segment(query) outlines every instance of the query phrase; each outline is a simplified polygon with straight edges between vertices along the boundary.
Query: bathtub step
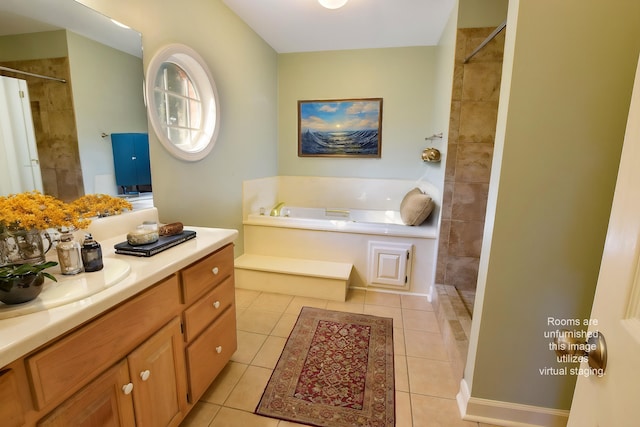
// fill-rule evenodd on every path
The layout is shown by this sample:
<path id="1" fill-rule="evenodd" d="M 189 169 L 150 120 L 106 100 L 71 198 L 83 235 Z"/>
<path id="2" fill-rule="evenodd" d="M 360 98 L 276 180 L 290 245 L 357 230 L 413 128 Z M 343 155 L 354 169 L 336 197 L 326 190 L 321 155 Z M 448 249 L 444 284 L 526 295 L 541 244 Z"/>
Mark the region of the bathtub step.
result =
<path id="1" fill-rule="evenodd" d="M 327 299 L 338 301 L 345 301 L 353 265 L 349 263 L 323 261 L 249 254 L 244 254 L 235 259 L 235 284 L 237 288 L 264 291 L 299 296 Z"/>

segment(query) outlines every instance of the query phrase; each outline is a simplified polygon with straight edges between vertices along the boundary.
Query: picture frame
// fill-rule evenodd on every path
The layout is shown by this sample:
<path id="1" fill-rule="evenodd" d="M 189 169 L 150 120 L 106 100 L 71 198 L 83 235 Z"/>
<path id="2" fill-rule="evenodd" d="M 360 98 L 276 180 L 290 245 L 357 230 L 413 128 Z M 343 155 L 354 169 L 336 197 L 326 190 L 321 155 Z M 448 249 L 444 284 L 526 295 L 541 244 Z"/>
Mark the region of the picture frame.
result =
<path id="1" fill-rule="evenodd" d="M 362 158 L 381 158 L 382 138 L 381 140 L 383 102 L 383 98 L 361 98 L 357 99 L 298 100 L 298 157 L 339 157 Z"/>

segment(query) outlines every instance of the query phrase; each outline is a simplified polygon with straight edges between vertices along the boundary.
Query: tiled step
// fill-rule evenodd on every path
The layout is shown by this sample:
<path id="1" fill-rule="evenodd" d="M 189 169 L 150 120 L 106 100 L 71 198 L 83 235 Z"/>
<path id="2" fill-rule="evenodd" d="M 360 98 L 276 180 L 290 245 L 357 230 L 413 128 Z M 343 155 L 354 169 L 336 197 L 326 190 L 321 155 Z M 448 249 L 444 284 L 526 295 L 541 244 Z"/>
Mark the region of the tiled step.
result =
<path id="1" fill-rule="evenodd" d="M 334 262 L 250 254 L 244 254 L 235 259 L 235 284 L 237 288 L 279 293 L 290 295 L 328 299 L 338 301 L 345 301 L 353 265 L 349 263 Z"/>

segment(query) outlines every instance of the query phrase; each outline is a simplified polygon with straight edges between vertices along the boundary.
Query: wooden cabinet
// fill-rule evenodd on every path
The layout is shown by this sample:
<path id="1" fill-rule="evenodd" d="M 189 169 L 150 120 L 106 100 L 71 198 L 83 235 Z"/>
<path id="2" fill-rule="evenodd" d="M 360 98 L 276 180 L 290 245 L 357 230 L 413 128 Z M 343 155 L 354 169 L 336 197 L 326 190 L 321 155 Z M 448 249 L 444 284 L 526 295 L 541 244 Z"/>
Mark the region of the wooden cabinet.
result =
<path id="1" fill-rule="evenodd" d="M 167 279 L 147 290 L 139 296 L 116 308 L 35 354 L 25 359 L 32 378 L 36 407 L 42 409 L 51 403 L 56 404 L 61 402 L 90 381 L 120 358 L 124 357 L 152 333 L 178 314 L 180 309 L 178 275 L 172 275 Z"/>
<path id="2" fill-rule="evenodd" d="M 196 403 L 225 365 L 237 348 L 235 306 L 233 255 L 232 247 L 228 246 L 217 252 L 182 270 L 182 288 L 184 301 L 191 304 L 184 312 L 187 367 L 189 390 L 189 402 Z"/>
<path id="3" fill-rule="evenodd" d="M 14 371 L 10 369 L 0 371 L 0 420 L 2 420 L 2 425 L 8 427 L 17 427 L 22 426 L 25 420 L 23 414 L 24 409 L 19 394 L 18 385 L 16 375 Z"/>
<path id="4" fill-rule="evenodd" d="M 213 323 L 195 340 L 187 348 L 187 363 L 191 402 L 196 402 L 206 390 L 213 380 L 218 375 L 237 348 L 235 311 L 228 308 L 217 321 Z"/>
<path id="5" fill-rule="evenodd" d="M 232 243 L 172 275 L 134 297 L 42 348 L 12 363 L 0 373 L 0 417 L 3 426 L 134 426 L 153 427 L 178 426 L 225 365 L 237 348 L 235 314 Z"/>
<path id="6" fill-rule="evenodd" d="M 151 185 L 150 161 L 149 152 L 148 134 L 144 133 L 123 133 L 117 134 L 111 134 L 112 149 L 114 160 L 114 167 L 117 185 L 123 187 L 143 185 Z"/>
<path id="7" fill-rule="evenodd" d="M 125 393 L 122 388 L 130 382 L 127 361 L 123 360 L 105 372 L 87 386 L 56 409 L 37 424 L 42 427 L 64 427 L 73 426 L 82 427 L 105 426 L 113 427 L 120 426 L 135 426 L 135 421 L 133 405 L 133 397 L 131 393 Z"/>
<path id="8" fill-rule="evenodd" d="M 177 426 L 186 414 L 187 401 L 186 396 L 186 381 L 184 373 L 184 349 L 182 343 L 182 337 L 180 321 L 177 317 L 127 357 L 128 363 L 135 411 L 136 425 L 153 427 L 168 426 Z"/>

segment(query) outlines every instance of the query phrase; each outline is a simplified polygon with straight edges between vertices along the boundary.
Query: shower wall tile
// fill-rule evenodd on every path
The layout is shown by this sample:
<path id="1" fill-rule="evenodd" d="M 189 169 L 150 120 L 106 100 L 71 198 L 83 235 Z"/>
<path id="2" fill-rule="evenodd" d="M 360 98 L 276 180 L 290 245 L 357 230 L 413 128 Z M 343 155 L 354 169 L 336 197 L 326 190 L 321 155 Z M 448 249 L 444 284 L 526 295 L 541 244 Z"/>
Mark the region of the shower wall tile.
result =
<path id="1" fill-rule="evenodd" d="M 447 254 L 448 252 L 449 239 L 450 227 L 450 220 L 444 220 L 444 218 L 441 222 L 440 233 L 438 244 L 438 254 Z M 438 256 L 436 268 L 435 283 L 444 283 L 445 278 L 446 264 L 447 258 L 445 257 Z"/>
<path id="2" fill-rule="evenodd" d="M 504 30 L 499 34 L 472 58 L 468 63 L 464 64 L 464 59 L 491 34 L 494 28 L 459 28 L 457 34 L 448 149 L 445 167 L 445 188 L 443 196 L 443 212 L 436 272 L 436 283 L 455 286 L 459 292 L 475 292 L 486 209 L 488 188 L 493 152 L 504 47 Z"/>
<path id="3" fill-rule="evenodd" d="M 455 57 L 455 62 L 462 64 L 467 55 L 466 53 L 467 49 L 467 41 L 469 37 L 468 34 L 468 29 L 458 29 L 457 34 L 456 40 Z M 469 49 L 474 50 L 474 46 Z"/>
<path id="4" fill-rule="evenodd" d="M 464 76 L 461 99 L 464 101 L 498 101 L 500 88 L 502 63 L 492 62 L 485 62 L 483 63 L 470 63 L 465 65 L 464 70 Z"/>
<path id="5" fill-rule="evenodd" d="M 481 252 L 484 222 L 480 221 L 458 221 L 452 220 L 450 227 L 448 251 L 448 256 L 471 257 L 475 257 L 479 258 Z"/>
<path id="6" fill-rule="evenodd" d="M 443 191 L 443 196 L 442 213 L 441 215 L 442 219 L 451 219 L 452 215 L 452 205 L 453 199 L 454 183 L 445 181 Z"/>
<path id="7" fill-rule="evenodd" d="M 484 221 L 486 212 L 487 198 L 489 185 L 484 183 L 473 183 L 457 182 L 453 184 L 453 193 L 451 207 L 450 218 L 459 221 Z"/>
<path id="8" fill-rule="evenodd" d="M 493 154 L 493 143 L 459 143 L 458 146 L 455 173 L 455 182 L 473 182 L 488 183 L 490 178 L 492 158 Z"/>
<path id="9" fill-rule="evenodd" d="M 465 68 L 465 66 L 461 63 L 457 61 L 454 65 L 453 83 L 452 96 L 452 100 L 457 101 L 462 99 Z"/>
<path id="10" fill-rule="evenodd" d="M 449 143 L 457 143 L 459 140 L 460 115 L 461 105 L 461 101 L 453 101 L 451 107 L 450 113 L 449 138 Z"/>
<path id="11" fill-rule="evenodd" d="M 2 65 L 38 74 L 51 75 L 65 79 L 68 83 L 40 79 L 28 76 L 15 76 L 26 80 L 28 86 L 37 145 L 43 180 L 44 193 L 60 198 L 65 201 L 71 201 L 84 194 L 73 102 L 68 57 L 31 60 L 3 62 Z"/>
<path id="12" fill-rule="evenodd" d="M 79 183 L 82 183 L 82 176 L 81 171 L 73 169 L 61 169 L 56 169 L 56 175 L 58 184 L 58 199 L 71 201 L 78 197 L 77 195 L 80 190 L 78 187 Z"/>
<path id="13" fill-rule="evenodd" d="M 498 103 L 489 101 L 468 101 L 470 102 L 461 102 L 459 135 L 458 142 L 484 142 L 493 143 L 495 136 Z"/>
<path id="14" fill-rule="evenodd" d="M 43 183 L 43 190 L 45 194 L 59 194 L 57 179 L 56 170 L 52 168 L 42 167 L 41 165 L 41 172 Z"/>
<path id="15" fill-rule="evenodd" d="M 504 51 L 505 30 L 503 30 L 489 43 L 472 58 L 468 63 L 487 62 L 502 62 Z M 465 29 L 466 36 L 466 43 L 464 47 L 465 53 L 463 60 L 478 46 L 488 37 L 495 28 L 476 28 L 472 29 Z"/>
<path id="16" fill-rule="evenodd" d="M 457 160 L 457 143 L 449 143 L 447 146 L 447 150 L 445 162 L 445 183 L 455 181 L 455 168 Z"/>
<path id="17" fill-rule="evenodd" d="M 477 281 L 479 261 L 479 257 L 467 257 L 449 256 L 447 262 L 445 276 L 445 282 L 461 290 L 475 290 Z"/>

